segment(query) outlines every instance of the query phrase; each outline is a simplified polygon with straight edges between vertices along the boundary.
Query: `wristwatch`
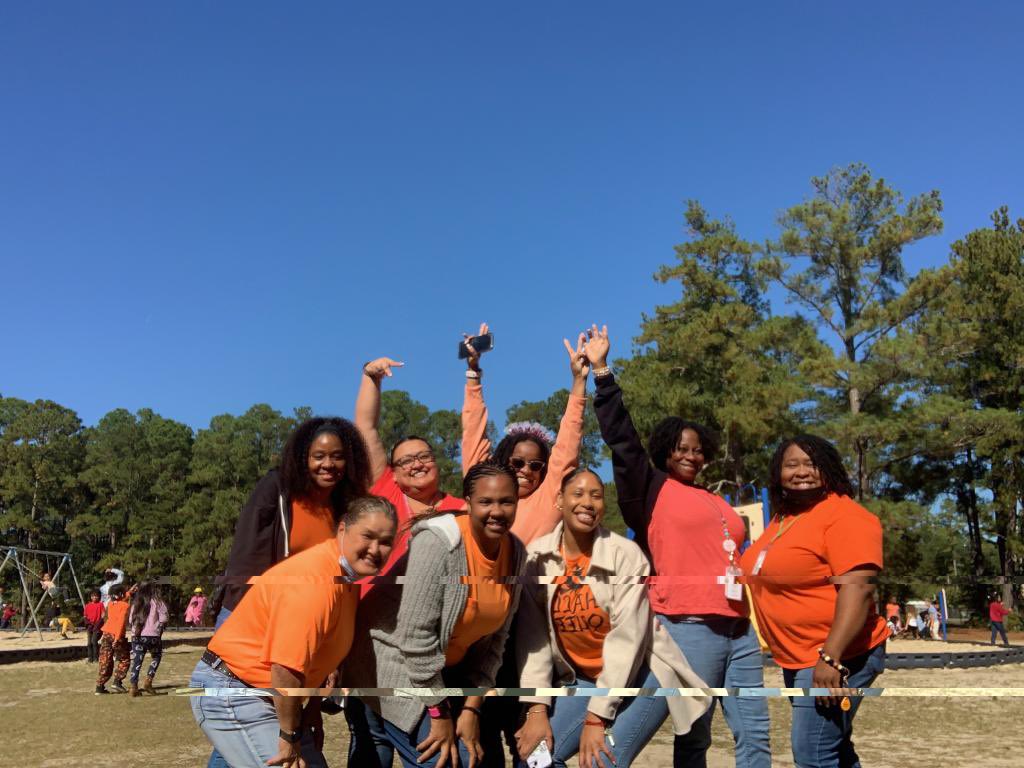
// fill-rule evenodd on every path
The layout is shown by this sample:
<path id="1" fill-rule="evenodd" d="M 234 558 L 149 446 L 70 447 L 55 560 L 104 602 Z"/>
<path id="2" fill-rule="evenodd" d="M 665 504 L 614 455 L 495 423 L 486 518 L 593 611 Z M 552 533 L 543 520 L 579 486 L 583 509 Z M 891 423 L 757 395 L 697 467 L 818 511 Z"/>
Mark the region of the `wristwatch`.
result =
<path id="1" fill-rule="evenodd" d="M 301 739 L 302 734 L 300 729 L 293 732 L 290 732 L 283 729 L 279 729 L 279 737 L 286 742 L 293 744 L 298 743 Z"/>

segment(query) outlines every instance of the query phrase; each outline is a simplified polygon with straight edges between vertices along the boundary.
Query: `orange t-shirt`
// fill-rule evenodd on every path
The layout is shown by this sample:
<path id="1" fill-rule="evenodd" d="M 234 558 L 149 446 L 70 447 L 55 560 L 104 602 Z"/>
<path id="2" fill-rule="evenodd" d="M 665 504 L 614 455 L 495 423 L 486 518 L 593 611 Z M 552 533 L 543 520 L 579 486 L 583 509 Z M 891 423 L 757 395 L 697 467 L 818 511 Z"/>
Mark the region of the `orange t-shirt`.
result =
<path id="1" fill-rule="evenodd" d="M 814 666 L 819 659 L 817 651 L 825 643 L 834 620 L 838 586 L 828 582 L 829 577 L 843 574 L 860 565 L 883 566 L 882 527 L 877 517 L 848 497 L 832 494 L 806 512 L 784 518 L 785 529 L 778 539 L 771 541 L 780 530 L 779 520 L 773 520 L 759 538 L 742 556 L 741 564 L 751 595 L 759 626 L 777 664 L 785 669 L 799 669 Z M 872 607 L 864 626 L 841 655 L 843 659 L 853 658 L 870 650 L 885 641 L 889 634 L 885 622 Z M 752 574 L 759 555 L 766 548 L 767 552 L 757 575 Z"/>
<path id="2" fill-rule="evenodd" d="M 115 640 L 123 639 L 126 634 L 126 627 L 129 610 L 129 605 L 127 601 L 123 600 L 111 600 L 107 607 L 107 618 L 101 628 L 101 634 L 111 634 Z"/>
<path id="3" fill-rule="evenodd" d="M 551 620 L 561 648 L 570 663 L 581 676 L 595 681 L 603 668 L 603 642 L 611 628 L 609 614 L 597 605 L 589 585 L 581 582 L 588 572 L 591 556 L 582 554 L 574 559 L 567 558 L 565 576 L 558 580 L 558 586 L 551 607 Z"/>
<path id="4" fill-rule="evenodd" d="M 271 665 L 275 663 L 305 676 L 305 687 L 318 687 L 346 656 L 352 643 L 355 616 L 359 595 L 359 587 L 341 583 L 340 549 L 336 538 L 332 538 L 282 561 L 251 581 L 252 586 L 209 643 L 208 648 L 222 658 L 232 672 L 251 686 L 265 688 L 271 685 Z"/>
<path id="5" fill-rule="evenodd" d="M 482 638 L 499 630 L 507 618 L 511 605 L 511 584 L 498 583 L 494 580 L 510 576 L 512 546 L 507 535 L 503 538 L 498 555 L 494 560 L 488 559 L 480 549 L 471 532 L 469 514 L 456 515 L 466 552 L 469 592 L 463 613 L 455 625 L 448 643 L 445 659 L 447 667 L 458 664 L 464 657 L 471 645 Z"/>
<path id="6" fill-rule="evenodd" d="M 886 603 L 886 618 L 898 617 L 900 613 L 900 606 L 895 603 Z"/>
<path id="7" fill-rule="evenodd" d="M 290 554 L 296 554 L 312 547 L 321 542 L 334 537 L 335 531 L 335 526 L 332 507 L 329 503 L 325 505 L 316 504 L 313 500 L 303 497 L 299 497 L 292 500 L 291 505 L 291 526 L 289 534 L 289 548 Z"/>

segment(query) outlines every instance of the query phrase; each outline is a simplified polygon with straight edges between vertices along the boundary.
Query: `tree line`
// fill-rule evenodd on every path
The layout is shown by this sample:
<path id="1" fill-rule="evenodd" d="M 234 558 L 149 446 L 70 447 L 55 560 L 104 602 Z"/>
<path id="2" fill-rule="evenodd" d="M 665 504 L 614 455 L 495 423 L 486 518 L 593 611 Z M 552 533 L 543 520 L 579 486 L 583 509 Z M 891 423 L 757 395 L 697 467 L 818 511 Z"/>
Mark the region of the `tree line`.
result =
<path id="1" fill-rule="evenodd" d="M 678 286 L 677 300 L 644 315 L 639 337 L 615 367 L 641 434 L 668 414 L 703 421 L 719 433 L 723 451 L 702 477 L 714 489 L 735 498 L 766 481 L 768 459 L 780 437 L 804 430 L 821 434 L 839 445 L 860 500 L 880 516 L 886 531 L 882 592 L 903 600 L 931 595 L 945 585 L 951 600 L 982 614 L 986 595 L 998 589 L 1011 606 L 1021 564 L 1024 487 L 1024 220 L 1012 221 L 1006 207 L 951 247 L 941 266 L 907 275 L 903 250 L 942 232 L 942 200 L 937 190 L 906 197 L 858 163 L 811 180 L 810 196 L 779 214 L 775 238 L 762 241 L 745 238 L 727 214 L 713 215 L 694 199 L 685 208 L 687 237 L 655 279 Z M 287 416 L 263 403 L 238 416 L 222 414 L 198 431 L 148 410 L 114 410 L 87 428 L 72 410 L 53 402 L 0 398 L 0 543 L 71 552 L 86 585 L 98 580 L 98 569 L 117 564 L 134 577 L 169 574 L 183 590 L 210 583 L 226 562 L 236 516 L 257 479 L 273 466 L 290 429 L 312 413 L 304 407 Z M 383 394 L 382 437 L 422 434 L 435 446 L 445 490 L 458 492 L 460 420 L 456 410 L 431 410 L 401 390 Z M 507 409 L 508 421 L 536 420 L 556 430 L 569 392 L 562 389 L 543 401 L 523 402 Z M 595 418 L 588 405 L 582 460 L 594 465 L 604 456 Z M 785 313 L 768 301 L 771 290 L 786 296 Z M 611 526 L 622 528 L 611 487 Z"/>

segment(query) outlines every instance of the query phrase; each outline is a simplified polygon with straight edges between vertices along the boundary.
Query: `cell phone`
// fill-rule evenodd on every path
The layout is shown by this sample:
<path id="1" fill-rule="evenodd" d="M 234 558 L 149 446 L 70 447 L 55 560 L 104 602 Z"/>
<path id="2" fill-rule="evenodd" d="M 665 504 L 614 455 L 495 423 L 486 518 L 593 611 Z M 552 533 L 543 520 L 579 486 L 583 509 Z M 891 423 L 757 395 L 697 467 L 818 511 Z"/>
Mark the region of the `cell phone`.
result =
<path id="1" fill-rule="evenodd" d="M 533 752 L 527 757 L 526 761 L 529 768 L 549 768 L 552 764 L 552 757 L 545 740 L 541 740 Z"/>
<path id="2" fill-rule="evenodd" d="M 469 344 L 480 354 L 493 350 L 493 334 L 489 332 L 488 333 L 470 338 Z M 458 355 L 459 359 L 466 359 L 469 355 L 465 340 L 459 342 L 459 351 Z"/>

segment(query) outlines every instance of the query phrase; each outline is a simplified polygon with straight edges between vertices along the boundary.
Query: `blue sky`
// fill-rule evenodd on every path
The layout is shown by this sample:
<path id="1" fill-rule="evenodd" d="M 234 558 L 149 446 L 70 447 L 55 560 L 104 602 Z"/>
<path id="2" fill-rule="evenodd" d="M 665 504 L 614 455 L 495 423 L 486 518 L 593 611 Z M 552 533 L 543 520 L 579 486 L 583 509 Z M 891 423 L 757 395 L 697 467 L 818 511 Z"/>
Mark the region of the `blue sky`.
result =
<path id="1" fill-rule="evenodd" d="M 459 407 L 464 377 L 454 351 L 459 334 L 486 319 L 496 331 L 496 350 L 486 358 L 488 403 L 499 418 L 510 403 L 545 397 L 569 380 L 561 339 L 593 321 L 610 325 L 617 353 L 627 353 L 643 314 L 675 293 L 650 278 L 682 239 L 684 200 L 697 197 L 715 215 L 730 214 L 749 238 L 770 237 L 777 213 L 809 195 L 809 177 L 861 160 L 909 196 L 937 188 L 944 197 L 946 231 L 906 253 L 909 271 L 943 262 L 950 242 L 987 221 L 1001 203 L 1024 217 L 1020 31 L 1024 17 L 1020 3 L 725 3 L 481 2 L 397 3 L 8 3 L 0 18 L 0 242 L 3 288 L 0 394 L 58 400 L 91 424 L 113 407 L 149 408 L 199 428 L 220 412 L 240 413 L 256 402 L 350 415 L 361 363 L 384 353 L 407 361 L 394 383 L 433 407 Z"/>

